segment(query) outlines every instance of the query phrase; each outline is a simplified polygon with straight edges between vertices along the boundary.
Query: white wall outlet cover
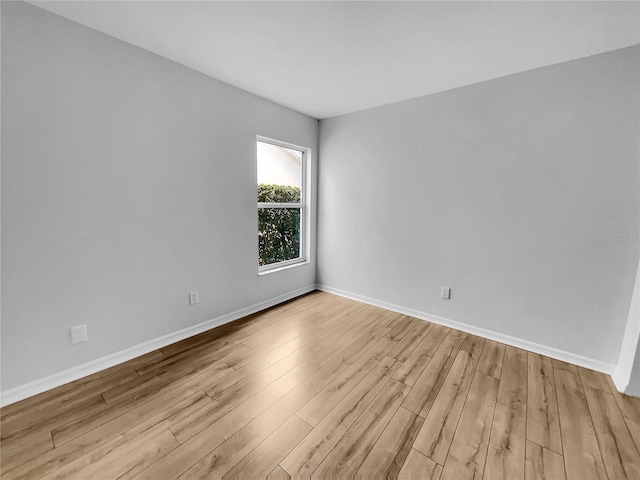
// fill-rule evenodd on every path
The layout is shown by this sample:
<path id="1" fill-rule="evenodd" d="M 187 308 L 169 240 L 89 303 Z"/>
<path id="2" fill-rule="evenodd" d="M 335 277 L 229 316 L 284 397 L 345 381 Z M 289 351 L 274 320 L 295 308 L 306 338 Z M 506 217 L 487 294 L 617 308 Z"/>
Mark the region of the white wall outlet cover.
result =
<path id="1" fill-rule="evenodd" d="M 190 292 L 189 295 L 189 301 L 190 305 L 194 305 L 198 303 L 199 300 L 197 291 L 193 292 Z"/>
<path id="2" fill-rule="evenodd" d="M 443 286 L 441 290 L 441 298 L 446 299 L 450 299 L 450 287 L 445 287 Z"/>
<path id="3" fill-rule="evenodd" d="M 88 340 L 87 329 L 86 323 L 82 325 L 76 326 L 71 328 L 71 343 L 74 344 L 85 342 Z"/>

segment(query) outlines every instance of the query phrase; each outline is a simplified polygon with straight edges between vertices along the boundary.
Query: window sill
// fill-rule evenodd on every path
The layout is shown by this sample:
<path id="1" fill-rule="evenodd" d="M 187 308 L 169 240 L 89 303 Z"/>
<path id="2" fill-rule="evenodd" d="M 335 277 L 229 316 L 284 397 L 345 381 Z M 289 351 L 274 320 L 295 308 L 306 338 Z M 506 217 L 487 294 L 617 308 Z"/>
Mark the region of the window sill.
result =
<path id="1" fill-rule="evenodd" d="M 259 267 L 258 274 L 260 276 L 300 266 L 305 265 L 310 263 L 308 259 L 304 258 L 300 258 L 295 260 L 284 262 L 263 267 Z"/>

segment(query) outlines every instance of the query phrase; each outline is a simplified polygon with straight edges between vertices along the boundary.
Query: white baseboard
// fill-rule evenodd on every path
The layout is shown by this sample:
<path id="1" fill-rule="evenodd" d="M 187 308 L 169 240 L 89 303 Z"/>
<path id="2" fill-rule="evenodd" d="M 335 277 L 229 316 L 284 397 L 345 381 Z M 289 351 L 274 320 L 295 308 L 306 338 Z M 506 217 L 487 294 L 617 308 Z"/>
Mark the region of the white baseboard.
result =
<path id="1" fill-rule="evenodd" d="M 622 371 L 617 367 L 611 376 L 614 384 L 619 393 L 623 393 L 626 395 L 640 398 L 640 389 L 636 384 L 632 385 L 630 374 L 631 376 L 634 372 L 628 372 Z"/>
<path id="2" fill-rule="evenodd" d="M 617 365 L 604 362 L 522 339 L 434 315 L 393 304 L 350 292 L 319 284 L 315 287 L 319 290 L 334 294 L 406 315 L 428 321 L 512 346 L 516 347 L 589 369 L 612 375 Z"/>
<path id="3" fill-rule="evenodd" d="M 616 388 L 619 392 L 623 393 L 627 390 L 628 386 L 628 379 L 622 378 L 622 377 L 616 369 L 611 375 L 614 384 Z"/>
<path id="4" fill-rule="evenodd" d="M 106 369 L 182 340 L 260 311 L 315 290 L 315 285 L 310 285 L 218 317 L 213 319 L 163 336 L 140 344 L 46 377 L 8 390 L 0 393 L 0 406 L 5 406 Z"/>

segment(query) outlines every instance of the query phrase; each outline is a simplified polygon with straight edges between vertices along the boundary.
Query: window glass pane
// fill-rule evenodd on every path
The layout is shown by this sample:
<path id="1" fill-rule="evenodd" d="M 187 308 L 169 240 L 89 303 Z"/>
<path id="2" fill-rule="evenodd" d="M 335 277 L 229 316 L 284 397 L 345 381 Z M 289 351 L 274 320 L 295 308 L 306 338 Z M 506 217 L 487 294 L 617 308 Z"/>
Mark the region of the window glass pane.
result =
<path id="1" fill-rule="evenodd" d="M 258 141 L 257 144 L 258 202 L 296 203 L 300 202 L 300 195 L 302 184 L 302 152 L 280 146 Z"/>
<path id="2" fill-rule="evenodd" d="M 301 208 L 260 208 L 258 211 L 258 221 L 259 265 L 262 266 L 297 258 L 301 257 L 300 246 L 301 218 Z"/>

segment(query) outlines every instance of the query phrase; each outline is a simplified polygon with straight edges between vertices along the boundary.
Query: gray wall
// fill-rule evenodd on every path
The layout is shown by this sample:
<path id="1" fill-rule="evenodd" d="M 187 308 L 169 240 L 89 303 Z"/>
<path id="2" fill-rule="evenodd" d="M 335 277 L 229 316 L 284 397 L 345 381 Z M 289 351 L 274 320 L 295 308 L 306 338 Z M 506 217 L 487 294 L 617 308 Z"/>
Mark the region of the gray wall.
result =
<path id="1" fill-rule="evenodd" d="M 26 4 L 2 1 L 2 387 L 3 391 L 315 283 L 315 263 L 259 277 L 257 273 L 257 237 L 255 139 L 257 134 L 312 148 L 312 174 L 316 169 L 317 121 L 212 79 L 159 57 Z M 70 346 L 69 326 L 88 324 L 89 342 Z M 200 304 L 191 308 L 188 304 L 188 291 L 199 290 Z"/>
<path id="2" fill-rule="evenodd" d="M 640 46 L 633 47 L 323 121 L 320 125 L 321 162 L 319 175 L 318 280 L 322 285 L 471 325 L 611 364 L 616 364 L 627 319 L 638 258 L 638 198 Z M 451 301 L 439 299 L 440 286 L 452 287 Z"/>

